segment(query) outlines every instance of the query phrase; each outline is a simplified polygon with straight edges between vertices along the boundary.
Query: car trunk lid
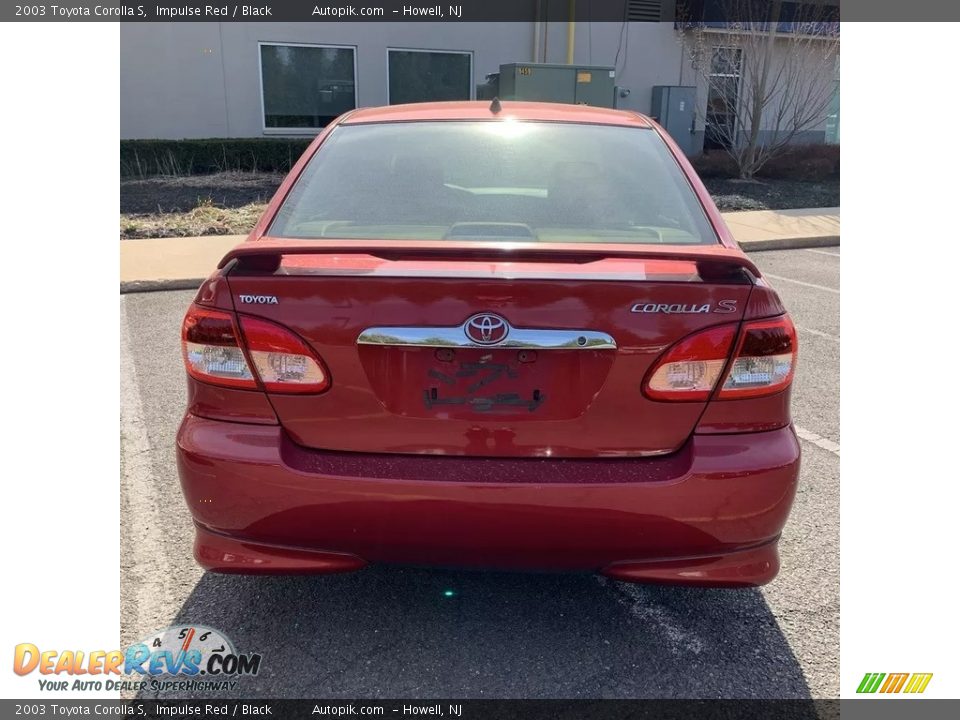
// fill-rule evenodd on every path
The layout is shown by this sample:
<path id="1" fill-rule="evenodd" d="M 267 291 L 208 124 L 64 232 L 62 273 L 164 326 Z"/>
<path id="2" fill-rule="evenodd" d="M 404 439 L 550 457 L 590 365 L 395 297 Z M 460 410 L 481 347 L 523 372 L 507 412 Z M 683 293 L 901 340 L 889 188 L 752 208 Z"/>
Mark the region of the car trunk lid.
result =
<path id="1" fill-rule="evenodd" d="M 643 456 L 672 452 L 690 436 L 707 403 L 703 402 L 657 402 L 641 393 L 644 376 L 670 345 L 704 327 L 740 321 L 751 287 L 752 263 L 737 251 L 723 247 L 562 245 L 558 247 L 444 241 L 440 243 L 345 243 L 266 240 L 245 243 L 223 259 L 237 311 L 285 325 L 305 340 L 330 368 L 331 388 L 321 395 L 268 394 L 280 421 L 296 443 L 313 448 L 358 452 L 537 457 Z"/>

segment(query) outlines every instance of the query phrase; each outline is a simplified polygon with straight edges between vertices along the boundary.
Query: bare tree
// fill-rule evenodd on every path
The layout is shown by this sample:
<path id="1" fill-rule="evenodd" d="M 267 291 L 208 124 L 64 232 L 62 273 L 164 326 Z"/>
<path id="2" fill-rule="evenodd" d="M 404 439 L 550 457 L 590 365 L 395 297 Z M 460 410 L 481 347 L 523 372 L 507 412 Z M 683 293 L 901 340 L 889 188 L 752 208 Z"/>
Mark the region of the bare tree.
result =
<path id="1" fill-rule="evenodd" d="M 824 121 L 833 96 L 835 69 L 840 47 L 839 22 L 834 22 L 820 0 L 810 0 L 804 5 L 790 4 L 789 16 L 785 15 L 782 0 L 718 0 L 725 21 L 721 23 L 696 22 L 687 14 L 690 10 L 678 9 L 681 45 L 708 93 L 707 112 L 701 119 L 708 131 L 726 150 L 736 163 L 742 178 L 749 179 L 767 162 L 783 153 L 799 134 L 811 129 Z"/>

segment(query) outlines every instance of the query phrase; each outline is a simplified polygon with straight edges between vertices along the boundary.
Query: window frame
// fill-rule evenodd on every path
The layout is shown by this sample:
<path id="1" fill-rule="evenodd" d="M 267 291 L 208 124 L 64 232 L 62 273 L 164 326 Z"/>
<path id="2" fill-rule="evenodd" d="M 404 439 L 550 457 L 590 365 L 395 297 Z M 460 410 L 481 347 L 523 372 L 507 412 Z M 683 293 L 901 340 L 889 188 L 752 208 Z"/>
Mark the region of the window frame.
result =
<path id="1" fill-rule="evenodd" d="M 736 45 L 715 45 L 711 47 L 711 63 L 709 77 L 733 77 L 742 78 L 743 48 Z M 713 64 L 714 54 L 718 51 L 728 51 L 730 50 L 735 51 L 737 60 L 736 65 L 737 73 L 732 73 L 713 72 Z"/>
<path id="2" fill-rule="evenodd" d="M 275 41 L 257 41 L 257 56 L 259 80 L 260 102 L 260 114 L 261 130 L 264 135 L 316 135 L 325 128 L 321 127 L 295 127 L 283 128 L 266 126 L 266 120 L 265 99 L 263 78 L 262 47 L 266 46 L 275 47 L 302 47 L 328 49 L 351 50 L 353 61 L 354 109 L 359 108 L 358 67 L 358 49 L 356 45 L 345 45 Z"/>
<path id="3" fill-rule="evenodd" d="M 737 45 L 720 44 L 711 46 L 710 51 L 710 71 L 707 76 L 705 121 L 704 133 L 708 130 L 706 118 L 710 111 L 710 91 L 718 88 L 713 78 L 735 79 L 735 100 L 739 102 L 742 88 L 744 48 Z M 733 51 L 736 57 L 736 73 L 713 72 L 713 61 L 717 51 Z M 739 131 L 737 115 L 733 112 L 731 132 L 738 138 Z"/>
<path id="4" fill-rule="evenodd" d="M 469 100 L 476 100 L 476 88 L 474 62 L 474 51 L 470 50 L 453 50 L 445 49 L 413 48 L 388 46 L 385 51 L 386 73 L 386 104 L 391 106 L 390 89 L 390 52 L 410 52 L 453 55 L 468 55 L 470 62 L 469 72 L 471 80 L 469 90 Z"/>

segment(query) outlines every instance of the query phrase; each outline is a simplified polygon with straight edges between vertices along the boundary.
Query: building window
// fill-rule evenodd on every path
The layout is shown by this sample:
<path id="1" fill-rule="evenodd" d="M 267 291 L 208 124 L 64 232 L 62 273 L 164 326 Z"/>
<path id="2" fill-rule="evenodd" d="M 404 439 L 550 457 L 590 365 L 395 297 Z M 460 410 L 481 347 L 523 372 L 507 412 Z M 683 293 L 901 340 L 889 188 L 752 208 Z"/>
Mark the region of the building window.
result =
<path id="1" fill-rule="evenodd" d="M 834 78 L 834 89 L 827 115 L 825 133 L 825 142 L 831 144 L 840 144 L 840 57 L 836 58 Z"/>
<path id="2" fill-rule="evenodd" d="M 264 125 L 265 130 L 277 129 L 292 130 L 311 130 L 323 127 L 344 112 L 356 107 L 355 61 L 355 48 L 308 45 L 275 44 L 260 43 L 260 60 Z"/>
<path id="3" fill-rule="evenodd" d="M 705 136 L 705 149 L 727 148 L 734 142 L 736 129 L 736 112 L 741 74 L 742 48 L 716 47 L 712 52 L 707 101 Z"/>
<path id="4" fill-rule="evenodd" d="M 390 104 L 471 99 L 473 85 L 472 52 L 427 51 L 398 49 L 389 49 L 388 54 L 388 100 Z"/>

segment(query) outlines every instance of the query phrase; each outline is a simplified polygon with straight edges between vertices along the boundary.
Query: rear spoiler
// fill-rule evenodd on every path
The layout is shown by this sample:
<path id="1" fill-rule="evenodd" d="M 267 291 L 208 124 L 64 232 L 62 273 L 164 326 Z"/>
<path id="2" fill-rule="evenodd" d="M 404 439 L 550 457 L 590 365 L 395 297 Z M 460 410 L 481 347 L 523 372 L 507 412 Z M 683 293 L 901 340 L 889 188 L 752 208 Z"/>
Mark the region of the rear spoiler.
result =
<path id="1" fill-rule="evenodd" d="M 473 241 L 407 241 L 262 239 L 243 242 L 228 252 L 217 265 L 220 270 L 232 264 L 235 270 L 271 273 L 279 268 L 282 257 L 288 255 L 370 255 L 386 260 L 433 260 L 440 261 L 473 260 L 496 262 L 558 262 L 585 263 L 608 258 L 663 260 L 676 260 L 696 263 L 698 272 L 703 279 L 711 280 L 730 279 L 745 271 L 754 277 L 760 277 L 759 269 L 741 250 L 720 245 L 698 246 L 634 244 L 477 242 Z"/>

